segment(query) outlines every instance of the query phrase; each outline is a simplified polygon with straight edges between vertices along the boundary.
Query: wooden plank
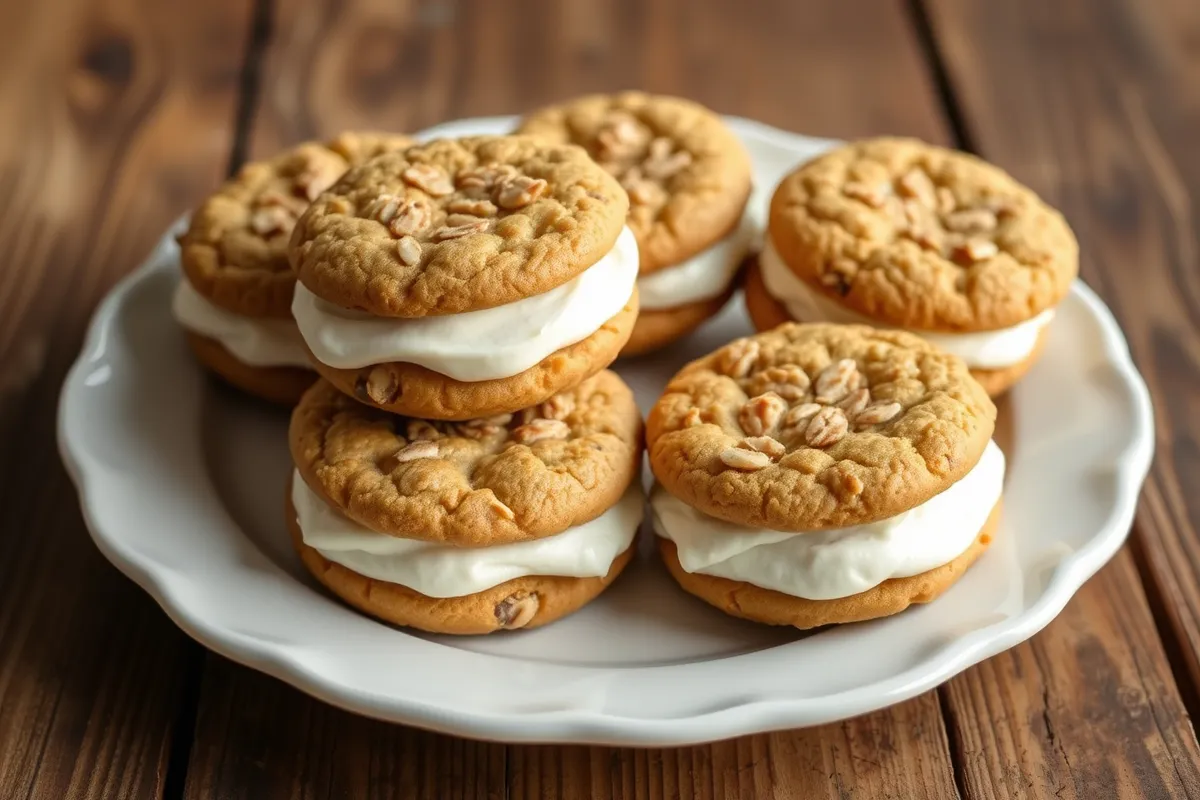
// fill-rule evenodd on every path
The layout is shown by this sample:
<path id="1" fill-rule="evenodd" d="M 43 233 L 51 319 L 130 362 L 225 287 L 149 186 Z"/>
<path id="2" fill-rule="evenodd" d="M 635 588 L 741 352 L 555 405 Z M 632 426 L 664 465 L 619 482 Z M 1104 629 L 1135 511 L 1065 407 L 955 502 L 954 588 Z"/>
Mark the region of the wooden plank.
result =
<path id="1" fill-rule="evenodd" d="M 804 730 L 752 736 L 696 747 L 640 750 L 553 746 L 509 748 L 508 798 L 512 800 L 610 798 L 617 800 L 643 800 L 647 798 L 675 798 L 679 800 L 712 800 L 773 797 L 812 800 L 853 797 L 939 800 L 954 795 L 953 771 L 944 756 L 947 744 L 935 693 L 928 693 L 914 700 L 856 720 Z"/>
<path id="2" fill-rule="evenodd" d="M 175 216 L 221 177 L 228 154 L 240 63 L 249 17 L 246 2 L 230 0 L 174 6 L 125 0 L 0 3 L 0 101 L 5 123 L 0 130 L 0 355 L 0 486 L 0 798 L 142 798 L 162 796 L 175 717 L 188 662 L 200 654 L 146 595 L 107 564 L 87 537 L 71 487 L 53 446 L 57 396 L 65 371 L 78 351 L 85 322 L 98 298 L 120 275 L 135 266 Z"/>
<path id="3" fill-rule="evenodd" d="M 872 15 L 860 15 L 850 5 L 778 0 L 747 5 L 722 2 L 593 3 L 580 0 L 513 3 L 303 3 L 285 0 L 276 11 L 274 34 L 268 46 L 250 153 L 262 156 L 293 142 L 356 127 L 413 130 L 454 117 L 517 112 L 576 94 L 636 86 L 693 97 L 714 107 L 809 133 L 852 136 L 887 130 L 944 140 L 935 96 L 905 20 L 891 4 Z M 300 797 L 611 797 L 615 798 L 824 797 L 940 798 L 956 795 L 946 734 L 934 693 L 878 714 L 823 728 L 753 737 L 681 750 L 649 750 L 471 745 L 444 736 L 391 727 L 336 711 L 247 670 L 210 657 L 186 791 L 188 798 L 285 796 Z"/>
<path id="4" fill-rule="evenodd" d="M 1031 644 L 964 675 L 946 690 L 970 796 L 1168 796 L 1200 796 L 1197 743 L 1174 679 L 1185 680 L 1185 696 L 1194 698 L 1200 675 L 1200 540 L 1196 539 L 1200 509 L 1192 491 L 1200 475 L 1195 457 L 1200 428 L 1195 402 L 1200 381 L 1200 261 L 1198 255 L 1200 160 L 1194 145 L 1200 114 L 1195 81 L 1200 62 L 1194 43 L 1200 24 L 1200 6 L 1183 2 L 1124 0 L 1097 5 L 1079 0 L 1050 3 L 1026 0 L 1003 3 L 933 1 L 929 14 L 970 139 L 982 154 L 1012 171 L 1065 211 L 1082 241 L 1084 276 L 1116 312 L 1157 401 L 1159 452 L 1139 513 L 1133 546 L 1172 650 L 1181 642 L 1182 662 L 1174 678 L 1154 629 L 1155 623 L 1128 551 L 1092 581 L 1057 621 Z"/>
<path id="5" fill-rule="evenodd" d="M 258 800 L 265 798 L 454 798 L 464 800 L 504 797 L 505 747 L 440 735 L 357 717 L 306 697 L 278 681 L 209 654 L 197 720 L 195 743 L 184 797 Z"/>
<path id="6" fill-rule="evenodd" d="M 870 16 L 857 13 L 851 4 L 771 0 L 740 10 L 718 0 L 666 0 L 648 4 L 567 0 L 527 0 L 500 8 L 483 1 L 377 4 L 367 0 L 315 3 L 284 0 L 277 11 L 274 43 L 264 70 L 261 105 L 256 116 L 251 152 L 261 155 L 302 139 L 332 135 L 345 128 L 372 127 L 409 132 L 455 117 L 517 113 L 583 93 L 631 88 L 682 94 L 726 113 L 735 113 L 813 135 L 852 136 L 888 131 L 936 139 L 945 136 L 936 97 L 905 19 L 891 3 Z"/>

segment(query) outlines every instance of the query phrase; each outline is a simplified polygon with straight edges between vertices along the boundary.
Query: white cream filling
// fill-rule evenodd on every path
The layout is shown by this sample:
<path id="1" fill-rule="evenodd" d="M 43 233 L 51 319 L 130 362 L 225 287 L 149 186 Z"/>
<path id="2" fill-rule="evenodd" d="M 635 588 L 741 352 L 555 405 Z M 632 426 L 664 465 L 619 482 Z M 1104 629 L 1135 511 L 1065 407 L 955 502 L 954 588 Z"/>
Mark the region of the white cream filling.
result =
<path id="1" fill-rule="evenodd" d="M 950 562 L 968 549 L 980 532 L 1001 495 L 1006 459 L 995 442 L 989 442 L 979 462 L 959 481 L 926 502 L 902 514 L 872 523 L 837 529 L 796 533 L 745 527 L 710 517 L 685 504 L 656 484 L 650 498 L 656 534 L 674 541 L 683 570 L 741 581 L 797 597 L 818 600 L 842 598 L 863 592 L 889 579 L 913 576 Z"/>
<path id="2" fill-rule="evenodd" d="M 372 579 L 403 585 L 430 597 L 458 597 L 480 592 L 515 578 L 530 576 L 600 577 L 607 574 L 615 558 L 630 546 L 643 517 L 644 498 L 639 484 L 633 484 L 613 507 L 594 519 L 558 534 L 530 541 L 471 548 L 390 536 L 367 529 L 326 504 L 295 472 L 293 476 L 292 499 L 303 541 L 330 561 Z"/>
<path id="3" fill-rule="evenodd" d="M 727 290 L 750 246 L 755 231 L 751 218 L 748 213 L 735 231 L 715 244 L 683 262 L 640 277 L 637 282 L 640 308 L 650 310 L 671 308 L 718 297 Z"/>
<path id="4" fill-rule="evenodd" d="M 1042 330 L 1054 317 L 1054 309 L 1047 309 L 1036 316 L 1009 328 L 971 333 L 955 333 L 912 331 L 944 350 L 963 359 L 970 368 L 994 369 L 1012 366 L 1023 361 L 1033 353 Z M 792 318 L 801 321 L 822 321 L 880 326 L 879 322 L 849 309 L 812 288 L 794 273 L 783 261 L 768 236 L 760 259 L 760 268 L 764 284 L 769 294 L 784 305 Z"/>
<path id="5" fill-rule="evenodd" d="M 258 367 L 289 366 L 310 367 L 310 362 L 297 326 L 292 320 L 255 318 L 239 315 L 216 305 L 198 293 L 186 278 L 180 279 L 172 299 L 172 314 L 184 328 L 218 342 L 236 358 L 246 364 Z"/>
<path id="6" fill-rule="evenodd" d="M 509 377 L 525 371 L 558 350 L 591 336 L 626 305 L 635 287 L 639 258 L 636 240 L 629 228 L 624 228 L 611 251 L 576 278 L 549 291 L 494 308 L 449 315 L 414 318 L 384 318 L 342 308 L 319 298 L 297 281 L 292 310 L 304 339 L 318 361 L 335 368 L 350 369 L 390 362 L 413 363 L 460 381 L 481 381 Z"/>

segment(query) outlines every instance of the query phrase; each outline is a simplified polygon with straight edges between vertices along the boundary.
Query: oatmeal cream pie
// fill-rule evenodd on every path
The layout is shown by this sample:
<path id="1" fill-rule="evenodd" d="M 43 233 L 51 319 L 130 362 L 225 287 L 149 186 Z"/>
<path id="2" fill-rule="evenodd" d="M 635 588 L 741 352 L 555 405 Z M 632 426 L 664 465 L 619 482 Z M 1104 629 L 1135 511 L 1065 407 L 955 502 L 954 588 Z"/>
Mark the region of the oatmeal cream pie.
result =
<path id="1" fill-rule="evenodd" d="M 757 327 L 763 331 L 789 319 L 867 324 L 914 331 L 962 359 L 993 397 L 1007 389 L 1031 367 L 1044 344 L 1049 324 L 1078 270 L 1078 244 L 1063 217 L 1003 171 L 973 156 L 906 139 L 875 139 L 848 144 L 799 167 L 781 182 L 772 199 L 766 244 L 757 264 L 746 277 L 746 304 Z"/>
<path id="2" fill-rule="evenodd" d="M 518 135 L 439 140 L 380 156 L 354 169 L 315 202 L 298 222 L 291 241 L 290 258 L 299 280 L 291 307 L 316 369 L 339 389 L 370 405 L 415 417 L 455 420 L 513 412 L 539 403 L 609 365 L 629 338 L 637 312 L 637 242 L 624 224 L 629 202 L 619 183 L 576 146 L 551 144 Z"/>
<path id="3" fill-rule="evenodd" d="M 278 402 L 294 403 L 315 378 L 290 310 L 295 280 L 287 259 L 286 245 L 296 220 L 313 199 L 352 166 L 384 151 L 411 144 L 406 137 L 371 133 L 346 133 L 327 143 L 304 143 L 269 160 L 247 164 L 194 212 L 187 230 L 179 239 L 183 276 L 173 298 L 173 314 L 187 331 L 190 344 L 198 360 L 230 383 L 250 393 Z"/>
<path id="4" fill-rule="evenodd" d="M 634 355 L 654 349 L 687 334 L 720 310 L 732 293 L 737 271 L 752 239 L 752 225 L 744 214 L 751 188 L 751 166 L 745 148 L 717 114 L 693 102 L 678 98 L 628 92 L 619 94 L 590 96 L 535 112 L 523 120 L 518 130 L 554 142 L 568 142 L 584 146 L 594 159 L 620 180 L 630 197 L 629 226 L 637 237 L 641 259 L 638 283 L 640 311 L 633 333 L 621 354 Z"/>
<path id="5" fill-rule="evenodd" d="M 658 482 L 651 496 L 654 525 L 667 568 L 683 588 L 732 615 L 767 623 L 806 628 L 885 616 L 933 599 L 957 579 L 990 543 L 998 522 L 1006 459 L 992 440 L 996 408 L 962 361 L 910 333 L 844 325 L 787 323 L 769 332 L 737 341 L 685 367 L 670 383 L 650 415 L 647 434 L 651 465 Z"/>
<path id="6" fill-rule="evenodd" d="M 350 605 L 387 622 L 440 633 L 471 634 L 540 626 L 579 609 L 606 588 L 629 562 L 644 509 L 638 476 L 642 450 L 642 421 L 630 390 L 613 372 L 602 371 L 574 387 L 520 412 L 456 422 L 419 420 L 397 416 L 357 403 L 323 380 L 310 388 L 293 412 L 289 441 L 296 468 L 287 497 L 287 521 L 302 562 L 323 585 Z"/>

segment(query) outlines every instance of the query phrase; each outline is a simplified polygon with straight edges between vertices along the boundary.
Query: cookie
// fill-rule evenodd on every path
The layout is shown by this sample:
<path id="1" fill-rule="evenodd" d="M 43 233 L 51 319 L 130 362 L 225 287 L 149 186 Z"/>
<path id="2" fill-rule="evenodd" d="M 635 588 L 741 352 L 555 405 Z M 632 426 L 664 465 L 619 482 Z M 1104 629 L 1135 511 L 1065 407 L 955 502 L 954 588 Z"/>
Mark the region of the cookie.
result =
<path id="1" fill-rule="evenodd" d="M 295 222 L 313 199 L 330 186 L 351 166 L 376 154 L 411 143 L 406 137 L 372 133 L 346 133 L 327 143 L 306 142 L 267 160 L 249 163 L 194 211 L 188 229 L 180 238 L 182 268 L 190 284 L 214 305 L 242 316 L 288 318 L 295 279 L 287 260 L 287 243 Z"/>
<path id="2" fill-rule="evenodd" d="M 539 403 L 611 364 L 632 332 L 638 310 L 636 238 L 623 224 L 628 202 L 620 186 L 578 147 L 549 145 L 527 137 L 476 137 L 435 142 L 375 158 L 349 174 L 313 205 L 297 225 L 290 254 L 302 280 L 294 293 L 292 311 L 316 368 L 336 386 L 365 403 L 405 415 L 452 421 L 516 411 Z"/>
<path id="3" fill-rule="evenodd" d="M 190 348 L 198 361 L 209 370 L 237 389 L 270 402 L 293 406 L 316 379 L 315 373 L 308 368 L 289 366 L 250 366 L 236 357 L 218 341 L 188 331 L 186 336 Z"/>
<path id="4" fill-rule="evenodd" d="M 582 145 L 599 163 L 619 178 L 632 199 L 629 224 L 637 236 L 644 274 L 681 263 L 733 232 L 739 224 L 751 189 L 750 159 L 743 145 L 715 113 L 694 102 L 680 98 L 632 92 L 609 95 L 592 95 L 534 112 L 522 120 L 517 131 L 549 141 Z"/>
<path id="5" fill-rule="evenodd" d="M 618 313 L 585 339 L 559 349 L 529 368 L 513 376 L 483 380 L 458 380 L 417 364 L 392 362 L 357 368 L 338 369 L 324 363 L 314 355 L 311 362 L 319 374 L 344 393 L 366 404 L 398 414 L 421 418 L 453 421 L 513 412 L 542 402 L 552 395 L 576 385 L 614 361 L 631 336 L 638 318 L 636 293 Z"/>
<path id="6" fill-rule="evenodd" d="M 624 355 L 643 353 L 683 336 L 719 310 L 730 295 L 737 269 L 754 233 L 743 221 L 751 186 L 750 160 L 744 147 L 717 114 L 689 100 L 627 91 L 619 94 L 589 96 L 532 113 L 521 122 L 518 130 L 548 141 L 577 143 L 620 180 L 630 197 L 629 225 L 637 237 L 641 259 L 640 272 L 641 315 Z"/>
<path id="7" fill-rule="evenodd" d="M 615 580 L 631 560 L 636 545 L 631 545 L 614 560 L 607 574 L 601 577 L 528 576 L 513 579 L 486 590 L 465 596 L 441 598 L 430 597 L 400 584 L 372 579 L 331 561 L 305 543 L 289 497 L 287 508 L 287 522 L 293 543 L 305 566 L 322 585 L 349 605 L 369 615 L 389 623 L 437 633 L 464 635 L 489 633 L 500 630 L 532 629 L 549 623 L 574 612 L 595 598 Z"/>
<path id="8" fill-rule="evenodd" d="M 670 574 L 683 589 L 729 615 L 765 624 L 791 626 L 804 630 L 835 624 L 863 621 L 899 613 L 911 605 L 932 602 L 958 580 L 986 549 L 994 538 L 1001 507 L 997 505 L 983 528 L 968 549 L 949 562 L 913 576 L 889 579 L 865 591 L 846 597 L 827 600 L 811 600 L 760 587 L 750 583 L 685 571 L 680 563 L 676 545 L 668 539 L 659 539 L 660 553 Z"/>
<path id="9" fill-rule="evenodd" d="M 641 461 L 642 421 L 630 389 L 612 372 L 604 371 L 532 408 L 516 414 L 451 423 L 400 417 L 364 406 L 322 380 L 306 393 L 292 414 L 289 437 L 292 456 L 303 481 L 330 506 L 360 525 L 383 534 L 468 547 L 480 547 L 549 537 L 598 517 L 617 502 L 636 479 Z"/>
<path id="10" fill-rule="evenodd" d="M 509 304 L 548 291 L 575 278 L 611 251 L 623 226 L 629 203 L 619 184 L 577 147 L 547 144 L 520 136 L 481 136 L 454 140 L 444 139 L 381 155 L 350 171 L 309 207 L 295 226 L 288 253 L 299 280 L 314 294 L 336 305 L 382 317 L 419 317 L 462 313 Z"/>
<path id="11" fill-rule="evenodd" d="M 858 524 L 895 515 L 927 501 L 970 472 L 993 435 L 996 408 L 960 360 L 941 351 L 914 335 L 855 326 L 788 323 L 771 331 L 738 340 L 686 366 L 671 381 L 648 416 L 647 443 L 654 475 L 672 494 L 709 515 L 741 524 L 782 531 L 804 531 Z"/>
<path id="12" fill-rule="evenodd" d="M 756 259 L 750 259 L 746 269 L 743 290 L 745 306 L 752 322 L 757 330 L 766 331 L 793 320 L 787 308 L 770 294 L 764 284 L 760 267 Z M 1040 356 L 1048 337 L 1048 328 L 1042 328 L 1038 334 L 1033 350 L 1021 360 L 1009 366 L 991 369 L 978 367 L 971 368 L 970 373 L 991 397 L 996 397 L 1002 394 L 1022 378 Z"/>
<path id="13" fill-rule="evenodd" d="M 960 576 L 994 534 L 1003 488 L 1006 458 L 992 438 L 997 409 L 961 361 L 912 334 L 855 326 L 787 323 L 768 332 L 737 341 L 683 368 L 651 411 L 647 433 L 651 465 L 658 481 L 649 500 L 667 567 L 686 590 L 737 616 L 803 628 L 893 614 L 915 602 L 927 602 Z"/>
<path id="14" fill-rule="evenodd" d="M 765 289 L 798 320 L 861 323 L 904 329 L 938 338 L 938 344 L 960 356 L 975 370 L 1008 371 L 1031 357 L 1041 334 L 1078 273 L 1078 245 L 1064 217 L 1003 171 L 971 155 L 908 139 L 871 139 L 845 145 L 802 165 L 780 182 L 771 201 L 767 239 L 761 260 Z"/>

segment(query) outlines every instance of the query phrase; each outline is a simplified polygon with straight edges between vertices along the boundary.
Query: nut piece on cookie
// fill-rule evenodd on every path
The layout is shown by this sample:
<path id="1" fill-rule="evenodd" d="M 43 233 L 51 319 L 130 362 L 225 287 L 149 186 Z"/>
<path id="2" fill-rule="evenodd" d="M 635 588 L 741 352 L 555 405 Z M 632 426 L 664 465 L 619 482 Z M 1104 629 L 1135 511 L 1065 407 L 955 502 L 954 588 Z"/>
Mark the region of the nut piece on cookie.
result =
<path id="1" fill-rule="evenodd" d="M 650 462 L 658 483 L 651 494 L 654 528 L 667 569 L 682 588 L 732 615 L 762 622 L 807 628 L 884 616 L 933 599 L 965 571 L 994 537 L 1003 487 L 1004 455 L 991 440 L 996 408 L 962 361 L 914 335 L 859 326 L 790 323 L 735 343 L 687 365 L 672 379 L 651 412 L 647 432 Z M 806 387 L 787 399 L 773 392 L 748 397 L 748 392 L 779 382 L 784 375 L 789 385 Z M 915 178 L 910 192 L 923 193 L 921 180 Z M 750 351 L 755 357 L 748 367 L 738 363 Z M 706 425 L 696 425 L 703 407 Z"/>

